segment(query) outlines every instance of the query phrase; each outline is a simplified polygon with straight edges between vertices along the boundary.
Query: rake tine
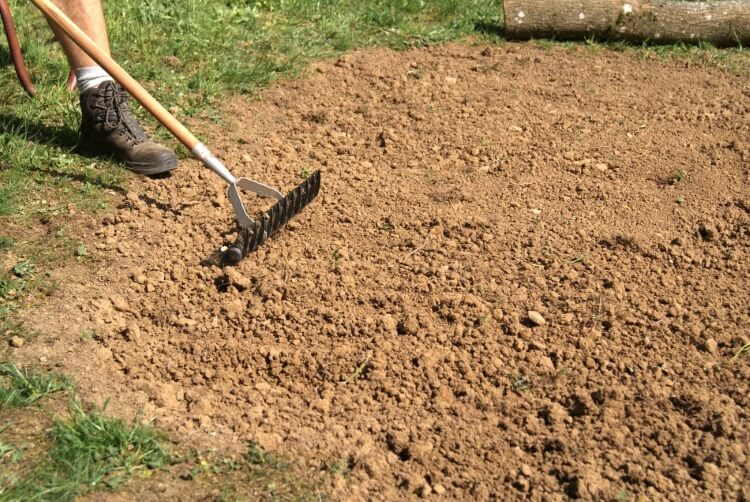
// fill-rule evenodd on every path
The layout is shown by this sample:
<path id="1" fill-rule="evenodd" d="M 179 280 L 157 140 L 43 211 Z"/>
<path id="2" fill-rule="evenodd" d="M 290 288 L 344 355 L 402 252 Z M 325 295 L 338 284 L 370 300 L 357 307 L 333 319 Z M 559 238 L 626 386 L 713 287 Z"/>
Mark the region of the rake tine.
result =
<path id="1" fill-rule="evenodd" d="M 267 231 L 269 236 L 274 234 L 278 229 L 280 227 L 279 222 L 279 206 L 277 202 L 268 212 L 269 222 Z"/>
<path id="2" fill-rule="evenodd" d="M 260 224 L 257 233 L 256 238 L 254 241 L 252 249 L 250 251 L 252 252 L 258 249 L 258 247 L 269 237 L 267 230 L 268 220 L 267 216 L 263 215 L 260 221 Z"/>
<path id="3" fill-rule="evenodd" d="M 321 174 L 317 171 L 279 200 L 267 211 L 258 215 L 251 226 L 242 229 L 235 242 L 222 254 L 222 262 L 231 264 L 236 263 L 249 254 L 256 250 L 282 227 L 303 210 L 319 193 L 321 181 Z"/>

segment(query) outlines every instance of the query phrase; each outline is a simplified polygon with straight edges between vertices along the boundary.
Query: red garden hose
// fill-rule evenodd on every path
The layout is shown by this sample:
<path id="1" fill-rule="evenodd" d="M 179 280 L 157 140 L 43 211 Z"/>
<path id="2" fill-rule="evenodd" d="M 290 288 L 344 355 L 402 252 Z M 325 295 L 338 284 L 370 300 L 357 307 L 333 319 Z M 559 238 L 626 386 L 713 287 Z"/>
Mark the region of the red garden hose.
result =
<path id="1" fill-rule="evenodd" d="M 25 66 L 13 23 L 12 18 L 7 0 L 0 0 L 0 12 L 8 43 L 12 60 L 18 77 L 23 87 L 30 96 L 34 96 L 36 92 L 34 87 L 30 79 L 29 74 Z"/>

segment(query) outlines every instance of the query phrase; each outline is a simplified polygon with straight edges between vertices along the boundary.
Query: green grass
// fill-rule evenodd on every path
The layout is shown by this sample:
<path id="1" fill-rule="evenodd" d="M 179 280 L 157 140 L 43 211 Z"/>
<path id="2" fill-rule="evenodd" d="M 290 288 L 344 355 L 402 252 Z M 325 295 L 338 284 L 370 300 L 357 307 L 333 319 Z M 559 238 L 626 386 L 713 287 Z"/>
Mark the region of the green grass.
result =
<path id="1" fill-rule="evenodd" d="M 205 455 L 192 451 L 182 457 L 177 447 L 166 440 L 164 435 L 148 424 L 127 422 L 105 415 L 103 410 L 84 407 L 75 393 L 70 397 L 66 413 L 60 413 L 60 399 L 51 398 L 73 387 L 68 379 L 52 374 L 27 372 L 10 363 L 1 363 L 0 368 L 0 500 L 13 502 L 43 500 L 68 501 L 91 492 L 125 490 L 124 499 L 137 498 L 144 488 L 135 486 L 131 494 L 126 484 L 135 479 L 148 483 L 155 475 L 154 482 L 169 483 L 177 475 L 184 480 L 194 481 L 197 492 L 211 492 L 218 486 L 228 500 L 320 500 L 319 489 L 322 473 L 318 470 L 304 470 L 297 464 L 270 453 L 256 443 L 250 443 L 243 454 L 231 458 L 215 451 Z M 36 405 L 31 411 L 22 407 Z"/>
<path id="2" fill-rule="evenodd" d="M 275 469 L 285 469 L 289 466 L 285 461 L 276 456 L 265 451 L 261 446 L 254 442 L 251 442 L 248 446 L 248 448 L 245 454 L 244 458 L 250 465 Z"/>
<path id="3" fill-rule="evenodd" d="M 57 500 L 73 500 L 76 496 L 98 489 L 116 489 L 139 472 L 162 468 L 169 464 L 170 457 L 159 434 L 149 426 L 141 424 L 130 425 L 121 420 L 106 417 L 99 411 L 85 411 L 78 401 L 72 401 L 70 408 L 70 419 L 57 419 L 49 433 L 52 447 L 47 456 L 37 467 L 15 479 L 5 480 L 0 489 L 0 499 L 8 501 Z"/>
<path id="4" fill-rule="evenodd" d="M 51 394 L 67 390 L 71 387 L 70 381 L 57 375 L 49 374 L 32 374 L 11 363 L 2 363 L 0 367 L 0 409 L 29 406 L 35 404 L 38 400 Z"/>
<path id="5" fill-rule="evenodd" d="M 305 0 L 223 1 L 173 0 L 158 2 L 116 0 L 105 2 L 108 28 L 115 59 L 179 117 L 196 116 L 205 120 L 220 120 L 216 107 L 224 96 L 237 93 L 252 94 L 275 79 L 297 75 L 308 61 L 335 55 L 352 48 L 379 45 L 402 48 L 446 41 L 474 32 L 477 26 L 501 25 L 501 0 L 372 0 Z M 55 218 L 65 218 L 65 203 L 70 201 L 94 209 L 106 208 L 105 189 L 121 189 L 127 178 L 122 170 L 107 161 L 84 159 L 71 153 L 77 140 L 77 95 L 64 89 L 68 67 L 58 46 L 50 40 L 52 33 L 28 1 L 10 0 L 27 63 L 39 95 L 30 100 L 18 86 L 6 52 L 0 48 L 0 215 Z M 46 197 L 58 211 L 33 212 L 34 202 Z M 163 129 L 156 130 L 156 136 L 175 145 Z"/>
<path id="6" fill-rule="evenodd" d="M 22 298 L 29 288 L 35 287 L 42 280 L 34 274 L 34 266 L 32 262 L 28 260 L 22 260 L 17 263 L 9 270 L 0 270 L 0 343 L 7 342 L 7 334 L 16 334 L 20 329 L 21 325 L 13 320 L 12 315 L 18 308 L 18 302 Z"/>

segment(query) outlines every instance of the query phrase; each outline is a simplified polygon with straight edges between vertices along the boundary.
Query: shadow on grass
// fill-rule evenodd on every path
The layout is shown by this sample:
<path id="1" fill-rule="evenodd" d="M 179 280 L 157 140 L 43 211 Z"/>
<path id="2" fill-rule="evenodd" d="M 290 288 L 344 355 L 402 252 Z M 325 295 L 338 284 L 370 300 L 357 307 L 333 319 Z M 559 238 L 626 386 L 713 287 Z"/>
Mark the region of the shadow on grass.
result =
<path id="1" fill-rule="evenodd" d="M 72 153 L 78 141 L 78 131 L 68 126 L 49 126 L 41 122 L 27 119 L 6 113 L 0 113 L 0 136 L 6 135 L 47 146 L 55 146 Z M 107 176 L 102 173 L 89 173 L 63 170 L 52 167 L 45 166 L 43 162 L 24 163 L 23 170 L 40 174 L 53 178 L 67 180 L 72 180 L 120 193 L 127 192 L 121 186 L 106 180 Z M 0 162 L 0 171 L 13 168 L 6 162 Z M 102 157 L 102 160 L 111 160 L 106 157 Z M 39 158 L 47 158 L 43 156 Z"/>
<path id="2" fill-rule="evenodd" d="M 5 47 L 0 47 L 0 68 L 12 65 L 12 59 L 9 50 Z M 0 37 L 1 39 L 5 37 Z"/>
<path id="3" fill-rule="evenodd" d="M 491 23 L 477 22 L 474 27 L 477 32 L 501 38 L 505 36 L 505 29 L 504 25 Z"/>
<path id="4" fill-rule="evenodd" d="M 94 185 L 96 187 L 112 191 L 124 195 L 128 191 L 119 185 L 106 182 L 96 175 L 89 175 L 72 172 L 61 171 L 56 169 L 35 166 L 29 168 L 29 170 L 54 178 L 65 180 L 71 180 L 80 182 L 84 184 Z"/>
<path id="5" fill-rule="evenodd" d="M 54 127 L 46 125 L 40 122 L 23 118 L 5 113 L 0 113 L 0 134 L 5 134 L 18 137 L 44 145 L 52 145 L 64 148 L 71 149 L 76 145 L 78 138 L 78 131 L 68 126 L 58 126 Z"/>

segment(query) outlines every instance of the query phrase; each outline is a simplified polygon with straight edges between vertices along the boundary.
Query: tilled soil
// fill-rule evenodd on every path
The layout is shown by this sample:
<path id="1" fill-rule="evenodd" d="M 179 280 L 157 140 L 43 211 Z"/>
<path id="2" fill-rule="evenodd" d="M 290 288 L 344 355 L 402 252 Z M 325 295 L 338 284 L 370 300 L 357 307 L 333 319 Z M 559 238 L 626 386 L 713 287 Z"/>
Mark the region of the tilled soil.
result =
<path id="1" fill-rule="evenodd" d="M 207 141 L 234 171 L 289 189 L 314 170 L 323 171 L 322 195 L 272 241 L 233 269 L 204 263 L 223 241 L 231 241 L 232 216 L 221 179 L 188 160 L 171 179 L 140 181 L 115 213 L 96 223 L 93 253 L 102 267 L 61 290 L 31 324 L 69 327 L 56 342 L 32 342 L 27 350 L 71 371 L 91 394 L 152 415 L 179 438 L 229 443 L 255 439 L 266 449 L 304 459 L 342 459 L 351 471 L 329 487 L 334 499 L 394 499 L 418 496 L 452 499 L 561 498 L 748 499 L 750 463 L 750 355 L 732 357 L 749 338 L 748 252 L 750 232 L 750 88 L 744 78 L 680 61 L 646 60 L 624 53 L 510 44 L 500 47 L 453 45 L 396 53 L 385 50 L 358 53 L 312 67 L 305 79 L 275 86 L 257 103 L 238 99 L 225 110 L 224 122 L 206 132 Z M 77 342 L 80 328 L 94 331 L 96 342 Z"/>

